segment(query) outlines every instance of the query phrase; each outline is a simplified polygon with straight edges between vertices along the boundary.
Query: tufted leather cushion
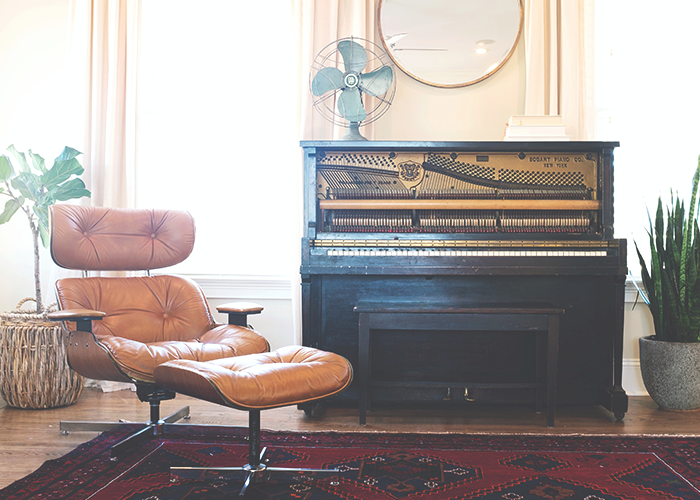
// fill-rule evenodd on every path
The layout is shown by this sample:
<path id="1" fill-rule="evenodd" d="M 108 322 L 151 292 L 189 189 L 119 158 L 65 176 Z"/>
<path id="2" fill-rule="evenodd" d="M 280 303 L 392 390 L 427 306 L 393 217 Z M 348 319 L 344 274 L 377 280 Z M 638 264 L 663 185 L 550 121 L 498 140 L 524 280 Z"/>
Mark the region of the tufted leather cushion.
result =
<path id="1" fill-rule="evenodd" d="M 204 362 L 181 360 L 164 363 L 155 369 L 154 375 L 158 385 L 201 399 L 240 409 L 264 409 L 310 402 L 342 392 L 352 381 L 352 367 L 346 359 L 336 354 L 302 346 L 287 346 L 272 352 Z"/>
<path id="2" fill-rule="evenodd" d="M 130 270 L 147 270 L 168 267 L 184 261 L 192 252 L 195 236 L 194 220 L 188 212 L 179 210 L 127 209 L 65 205 L 53 205 L 51 209 L 51 254 L 57 265 L 68 269 L 125 271 Z"/>
<path id="3" fill-rule="evenodd" d="M 65 278 L 56 283 L 57 295 L 61 309 L 85 309 L 106 312 L 105 318 L 92 322 L 96 347 L 91 344 L 92 336 L 82 336 L 67 347 L 70 366 L 83 375 L 94 379 L 154 382 L 153 371 L 158 364 L 174 359 L 184 359 L 204 361 L 225 357 L 264 352 L 270 349 L 267 341 L 254 330 L 234 325 L 218 325 L 214 320 L 201 290 L 194 282 L 186 278 L 173 276 L 155 276 L 151 277 L 111 278 Z"/>

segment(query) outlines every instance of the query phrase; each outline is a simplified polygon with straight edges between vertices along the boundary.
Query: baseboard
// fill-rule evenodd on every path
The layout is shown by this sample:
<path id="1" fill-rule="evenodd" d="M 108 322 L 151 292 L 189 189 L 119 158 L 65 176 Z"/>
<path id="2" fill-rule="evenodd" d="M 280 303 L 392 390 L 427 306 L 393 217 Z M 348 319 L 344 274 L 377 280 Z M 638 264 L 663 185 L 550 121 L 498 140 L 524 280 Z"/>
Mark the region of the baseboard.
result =
<path id="1" fill-rule="evenodd" d="M 648 395 L 642 379 L 639 359 L 623 359 L 623 368 L 622 385 L 626 392 L 630 396 L 646 396 Z"/>

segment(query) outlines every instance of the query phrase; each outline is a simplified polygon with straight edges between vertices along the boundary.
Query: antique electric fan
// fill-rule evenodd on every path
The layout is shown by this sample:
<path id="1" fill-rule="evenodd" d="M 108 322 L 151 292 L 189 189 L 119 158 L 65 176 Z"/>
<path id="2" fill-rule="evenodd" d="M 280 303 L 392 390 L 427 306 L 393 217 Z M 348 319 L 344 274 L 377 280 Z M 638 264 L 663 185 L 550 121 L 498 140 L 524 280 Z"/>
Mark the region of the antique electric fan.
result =
<path id="1" fill-rule="evenodd" d="M 310 85 L 314 107 L 328 120 L 336 125 L 347 127 L 348 131 L 342 140 L 367 140 L 359 132 L 359 126 L 374 122 L 388 110 L 394 97 L 396 86 L 393 67 L 390 56 L 377 45 L 363 38 L 349 37 L 332 42 L 319 52 L 312 65 L 310 75 Z"/>

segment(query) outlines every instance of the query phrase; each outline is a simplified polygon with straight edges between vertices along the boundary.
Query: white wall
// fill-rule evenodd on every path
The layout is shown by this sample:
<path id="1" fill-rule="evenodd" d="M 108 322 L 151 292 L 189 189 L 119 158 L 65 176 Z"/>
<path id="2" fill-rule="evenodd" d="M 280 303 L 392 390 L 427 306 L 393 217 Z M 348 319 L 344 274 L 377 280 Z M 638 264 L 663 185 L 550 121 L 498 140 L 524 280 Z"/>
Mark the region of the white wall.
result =
<path id="1" fill-rule="evenodd" d="M 49 164 L 61 151 L 67 140 L 65 133 L 66 114 L 71 112 L 64 107 L 63 85 L 68 83 L 65 79 L 65 55 L 69 0 L 0 0 L 0 124 L 0 152 L 13 143 L 21 152 L 31 149 L 45 158 Z M 33 265 L 33 252 L 30 232 L 26 218 L 18 212 L 10 222 L 0 227 L 0 311 L 13 309 L 21 298 L 34 296 Z M 42 269 L 47 270 L 51 265 L 47 250 L 41 249 Z M 51 299 L 49 282 L 43 285 Z M 4 207 L 5 199 L 0 195 L 1 206 Z"/>
<path id="2" fill-rule="evenodd" d="M 401 71 L 397 71 L 397 86 L 395 98 L 389 111 L 375 123 L 375 140 L 475 141 L 497 141 L 503 139 L 505 124 L 511 115 L 522 114 L 524 109 L 524 46 L 521 42 L 510 59 L 495 75 L 477 84 L 460 88 L 446 89 L 429 86 L 412 79 Z"/>

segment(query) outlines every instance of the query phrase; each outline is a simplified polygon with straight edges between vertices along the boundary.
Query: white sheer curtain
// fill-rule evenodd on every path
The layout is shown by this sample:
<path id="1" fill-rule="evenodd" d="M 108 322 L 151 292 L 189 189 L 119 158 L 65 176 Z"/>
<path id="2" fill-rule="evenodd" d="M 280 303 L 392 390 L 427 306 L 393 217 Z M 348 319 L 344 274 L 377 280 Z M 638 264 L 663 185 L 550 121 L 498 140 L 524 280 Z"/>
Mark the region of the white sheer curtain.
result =
<path id="1" fill-rule="evenodd" d="M 73 107 L 82 118 L 77 125 L 82 128 L 84 156 L 82 162 L 85 169 L 84 179 L 92 194 L 92 204 L 97 206 L 128 207 L 134 206 L 134 166 L 136 135 L 135 123 L 136 101 L 136 66 L 138 55 L 138 42 L 140 7 L 140 0 L 71 0 L 69 18 L 69 59 L 75 79 L 71 86 Z"/>
<path id="2" fill-rule="evenodd" d="M 68 60 L 75 79 L 70 88 L 71 107 L 77 111 L 76 128 L 80 130 L 83 156 L 81 160 L 85 171 L 83 178 L 92 195 L 89 203 L 95 206 L 118 207 L 133 207 L 135 198 L 136 90 L 136 69 L 140 7 L 139 0 L 71 0 L 69 5 Z M 104 392 L 131 389 L 133 384 L 110 381 L 95 381 L 96 385 Z M 51 280 L 76 273 L 55 268 Z M 104 274 L 122 276 L 124 272 L 109 272 Z"/>
<path id="3" fill-rule="evenodd" d="M 594 64 L 594 0 L 524 0 L 525 16 L 524 37 L 526 56 L 526 78 L 525 115 L 561 115 L 568 134 L 572 140 L 589 140 L 595 137 Z"/>

